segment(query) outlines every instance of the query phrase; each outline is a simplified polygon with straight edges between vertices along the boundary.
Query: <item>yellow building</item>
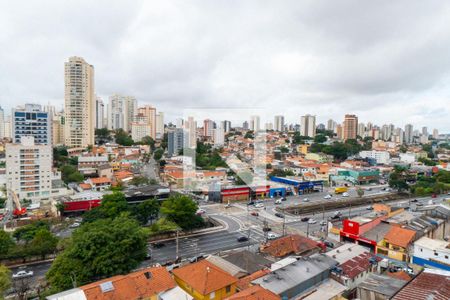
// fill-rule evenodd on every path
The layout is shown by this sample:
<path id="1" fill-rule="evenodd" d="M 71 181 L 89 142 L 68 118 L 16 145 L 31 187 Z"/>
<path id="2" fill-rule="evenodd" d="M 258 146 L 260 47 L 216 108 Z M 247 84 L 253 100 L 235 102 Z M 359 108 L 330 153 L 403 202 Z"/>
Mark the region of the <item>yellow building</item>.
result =
<path id="1" fill-rule="evenodd" d="M 383 255 L 393 259 L 406 262 L 409 261 L 408 249 L 411 245 L 414 239 L 416 232 L 412 230 L 407 229 L 397 226 L 392 226 L 388 233 L 385 236 L 377 245 L 377 254 Z"/>
<path id="2" fill-rule="evenodd" d="M 190 264 L 180 268 L 173 270 L 174 279 L 179 286 L 197 300 L 222 300 L 236 293 L 236 284 L 238 279 L 209 262 L 205 260 L 203 260 L 196 263 Z"/>
<path id="3" fill-rule="evenodd" d="M 297 148 L 297 151 L 301 153 L 302 154 L 306 155 L 307 154 L 309 149 L 309 145 L 305 144 L 301 144 L 303 145 L 299 145 Z"/>

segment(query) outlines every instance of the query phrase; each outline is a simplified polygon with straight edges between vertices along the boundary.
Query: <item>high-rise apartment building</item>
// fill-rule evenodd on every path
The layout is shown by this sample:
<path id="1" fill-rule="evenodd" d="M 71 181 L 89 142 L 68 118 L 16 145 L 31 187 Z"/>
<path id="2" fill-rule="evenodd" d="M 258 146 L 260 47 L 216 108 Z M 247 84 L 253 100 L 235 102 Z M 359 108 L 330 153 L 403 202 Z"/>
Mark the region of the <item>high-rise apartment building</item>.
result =
<path id="1" fill-rule="evenodd" d="M 96 129 L 100 129 L 106 127 L 104 123 L 104 103 L 101 97 L 96 97 L 96 110 L 95 114 L 96 118 L 95 127 Z"/>
<path id="2" fill-rule="evenodd" d="M 225 120 L 221 122 L 221 126 L 224 130 L 225 133 L 228 133 L 231 129 L 231 121 Z"/>
<path id="3" fill-rule="evenodd" d="M 343 125 L 343 135 L 344 140 L 352 139 L 356 139 L 357 135 L 358 117 L 355 115 L 346 114 L 345 117 Z"/>
<path id="4" fill-rule="evenodd" d="M 125 96 L 117 94 L 113 94 L 113 95 L 109 97 L 109 102 L 107 110 L 108 128 L 111 130 L 122 129 L 128 133 L 131 129 L 131 124 L 134 120 L 134 116 L 138 113 L 144 113 L 137 109 L 137 102 L 135 97 L 131 96 Z"/>
<path id="5" fill-rule="evenodd" d="M 4 123 L 5 125 L 5 118 L 4 111 L 0 105 L 0 139 L 3 139 L 5 136 Z"/>
<path id="6" fill-rule="evenodd" d="M 203 136 L 206 137 L 213 137 L 214 128 L 215 126 L 214 121 L 213 121 L 209 119 L 205 119 L 203 122 Z"/>
<path id="7" fill-rule="evenodd" d="M 188 142 L 186 138 L 186 133 L 183 128 L 177 128 L 173 129 L 168 130 L 168 155 L 171 156 L 178 155 L 180 151 L 181 150 L 186 147 L 188 147 Z"/>
<path id="8" fill-rule="evenodd" d="M 88 64 L 82 57 L 70 57 L 68 62 L 65 63 L 65 135 L 65 145 L 69 147 L 86 147 L 94 144 L 95 112 L 94 66 Z"/>
<path id="9" fill-rule="evenodd" d="M 278 115 L 274 117 L 274 130 L 277 131 L 284 131 L 284 127 L 285 125 L 284 116 L 280 115 Z"/>
<path id="10" fill-rule="evenodd" d="M 407 124 L 405 125 L 404 136 L 404 142 L 407 144 L 412 144 L 413 142 L 414 135 L 413 134 L 413 125 L 411 124 Z"/>
<path id="11" fill-rule="evenodd" d="M 334 120 L 330 119 L 327 122 L 327 128 L 325 129 L 335 132 L 335 127 L 336 129 L 337 124 Z"/>
<path id="12" fill-rule="evenodd" d="M 427 136 L 428 138 L 429 133 L 428 135 L 428 131 L 427 127 L 423 126 L 425 127 L 422 127 L 422 134 L 423 136 Z"/>
<path id="13" fill-rule="evenodd" d="M 20 143 L 22 136 L 34 136 L 34 144 L 52 144 L 52 118 L 49 112 L 44 112 L 40 104 L 25 104 L 25 106 L 12 109 L 12 135 L 14 143 Z"/>
<path id="14" fill-rule="evenodd" d="M 341 140 L 344 138 L 343 132 L 343 128 L 341 124 L 337 124 L 335 129 L 336 133 L 338 139 Z"/>
<path id="15" fill-rule="evenodd" d="M 225 141 L 224 134 L 225 133 L 223 128 L 219 126 L 219 127 L 214 129 L 213 132 L 213 136 L 214 146 L 219 147 L 224 145 L 224 139 Z"/>
<path id="16" fill-rule="evenodd" d="M 438 129 L 433 129 L 433 134 L 432 134 L 434 139 L 438 139 L 439 137 L 439 133 Z"/>
<path id="17" fill-rule="evenodd" d="M 357 134 L 362 137 L 365 137 L 366 127 L 365 129 L 365 124 L 363 123 L 359 123 L 358 125 Z"/>
<path id="18" fill-rule="evenodd" d="M 154 139 L 156 139 L 157 123 L 157 117 L 156 108 L 149 105 L 145 105 L 145 106 L 138 108 L 137 111 L 138 115 L 141 115 L 145 117 L 147 123 L 150 127 L 150 137 Z"/>
<path id="19" fill-rule="evenodd" d="M 196 148 L 197 142 L 197 123 L 193 117 L 188 117 L 184 124 L 184 127 L 186 131 L 185 133 L 184 142 L 186 146 L 192 149 Z"/>
<path id="20" fill-rule="evenodd" d="M 57 145 L 63 145 L 65 141 L 64 134 L 65 133 L 64 129 L 65 123 L 65 119 L 64 112 L 60 112 L 55 114 L 52 121 L 52 141 L 54 146 Z"/>
<path id="21" fill-rule="evenodd" d="M 133 141 L 138 142 L 142 141 L 143 137 L 150 136 L 151 132 L 151 128 L 149 124 L 145 121 L 139 120 L 141 121 L 132 122 L 131 125 L 131 134 Z"/>
<path id="22" fill-rule="evenodd" d="M 244 121 L 243 124 L 243 129 L 245 130 L 249 130 L 250 126 L 249 128 L 249 123 L 246 121 Z"/>
<path id="23" fill-rule="evenodd" d="M 316 133 L 316 117 L 308 114 L 306 115 L 301 117 L 300 132 L 302 136 L 314 137 Z"/>
<path id="24" fill-rule="evenodd" d="M 260 117 L 256 115 L 250 117 L 250 130 L 255 131 L 255 132 L 261 130 L 260 123 Z"/>
<path id="25" fill-rule="evenodd" d="M 5 116 L 4 119 L 4 138 L 12 138 L 12 125 L 11 116 Z"/>
<path id="26" fill-rule="evenodd" d="M 28 136 L 25 135 L 20 138 L 20 143 L 16 143 L 6 144 L 7 188 L 15 192 L 20 199 L 29 199 L 36 203 L 40 198 L 50 197 L 52 186 L 52 146 L 49 144 L 34 144 L 35 139 L 32 135 Z"/>
<path id="27" fill-rule="evenodd" d="M 164 135 L 164 113 L 162 112 L 160 112 L 156 114 L 156 139 L 162 139 Z"/>

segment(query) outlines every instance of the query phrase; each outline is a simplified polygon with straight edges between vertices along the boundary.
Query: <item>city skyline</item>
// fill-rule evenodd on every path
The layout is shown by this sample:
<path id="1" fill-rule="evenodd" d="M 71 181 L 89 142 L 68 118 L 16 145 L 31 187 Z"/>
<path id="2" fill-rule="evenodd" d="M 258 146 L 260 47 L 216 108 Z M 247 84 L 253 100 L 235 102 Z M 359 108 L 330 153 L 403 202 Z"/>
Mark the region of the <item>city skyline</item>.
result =
<path id="1" fill-rule="evenodd" d="M 8 112 L 17 101 L 62 106 L 64 97 L 63 61 L 74 55 L 81 56 L 96 68 L 96 94 L 106 100 L 115 93 L 135 96 L 139 103 L 156 106 L 166 113 L 166 120 L 175 120 L 179 108 L 192 108 L 243 107 L 258 107 L 272 109 L 275 115 L 284 114 L 286 122 L 296 122 L 302 114 L 318 115 L 318 124 L 330 119 L 339 120 L 347 113 L 358 115 L 360 120 L 380 124 L 395 123 L 402 127 L 409 122 L 416 127 L 428 126 L 438 128 L 440 132 L 450 132 L 448 72 L 450 62 L 447 57 L 449 40 L 444 24 L 450 10 L 448 4 L 426 6 L 421 4 L 392 6 L 379 4 L 355 3 L 344 5 L 340 8 L 318 2 L 254 5 L 219 3 L 215 5 L 204 4 L 193 7 L 182 3 L 175 4 L 156 2 L 130 4 L 122 1 L 107 9 L 101 4 L 79 3 L 76 10 L 70 5 L 51 2 L 57 12 L 50 15 L 40 5 L 30 4 L 29 10 L 22 10 L 20 5 L 3 6 L 0 15 L 2 20 L 1 51 L 5 61 L 0 74 L 2 81 L 1 106 Z M 103 25 L 89 31 L 89 22 L 80 22 L 73 26 L 72 20 L 101 16 Z M 350 11 L 371 12 L 370 19 L 347 15 L 348 5 L 355 7 Z M 400 16 L 396 13 L 400 8 L 407 10 Z M 10 43 L 7 38 L 14 35 L 16 42 Z M 36 76 L 36 71 L 43 68 L 47 71 Z M 241 11 L 239 15 L 230 17 L 235 10 Z M 36 25 L 28 19 L 42 20 Z M 28 34 L 36 34 L 36 39 L 29 39 Z M 255 12 L 260 18 L 250 18 Z M 327 18 L 333 11 L 333 18 Z M 305 18 L 309 14 L 315 18 Z M 27 51 L 31 47 L 36 51 Z"/>

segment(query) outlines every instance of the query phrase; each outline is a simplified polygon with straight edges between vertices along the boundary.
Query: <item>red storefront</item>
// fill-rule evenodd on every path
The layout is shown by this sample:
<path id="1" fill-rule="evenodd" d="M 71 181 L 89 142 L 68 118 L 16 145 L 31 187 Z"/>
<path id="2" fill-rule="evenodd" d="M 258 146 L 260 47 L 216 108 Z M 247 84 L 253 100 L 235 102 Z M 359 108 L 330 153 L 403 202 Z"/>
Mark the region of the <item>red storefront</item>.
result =
<path id="1" fill-rule="evenodd" d="M 340 231 L 341 240 L 355 243 L 371 248 L 374 252 L 377 244 L 377 240 L 375 239 L 368 238 L 369 234 L 365 234 L 374 229 L 380 224 L 382 220 L 386 218 L 385 216 L 380 216 L 378 217 L 369 218 L 361 217 L 357 217 L 353 219 L 349 219 L 343 220 L 343 227 Z"/>
<path id="2" fill-rule="evenodd" d="M 223 203 L 233 202 L 242 201 L 248 201 L 250 198 L 250 188 L 246 186 L 242 186 L 238 187 L 233 187 L 223 188 L 221 191 L 221 198 Z"/>

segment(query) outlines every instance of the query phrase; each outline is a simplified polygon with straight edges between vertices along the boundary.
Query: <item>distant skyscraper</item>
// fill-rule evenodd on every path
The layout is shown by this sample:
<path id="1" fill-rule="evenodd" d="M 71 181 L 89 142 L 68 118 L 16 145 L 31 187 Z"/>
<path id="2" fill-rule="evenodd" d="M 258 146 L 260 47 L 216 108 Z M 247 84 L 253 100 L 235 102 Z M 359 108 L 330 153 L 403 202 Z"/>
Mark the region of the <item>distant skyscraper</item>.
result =
<path id="1" fill-rule="evenodd" d="M 229 132 L 231 129 L 231 121 L 229 121 L 225 120 L 221 122 L 221 125 L 224 130 L 225 133 Z"/>
<path id="2" fill-rule="evenodd" d="M 433 129 L 433 137 L 434 139 L 438 139 L 439 138 L 439 134 L 438 129 Z"/>
<path id="3" fill-rule="evenodd" d="M 53 134 L 52 141 L 53 145 L 63 145 L 65 141 L 64 135 L 65 133 L 64 129 L 65 123 L 65 119 L 64 112 L 62 111 L 57 113 L 56 113 L 52 121 L 52 136 Z"/>
<path id="4" fill-rule="evenodd" d="M 224 130 L 220 125 L 219 127 L 213 130 L 214 134 L 214 139 L 213 137 L 214 145 L 217 147 L 223 146 L 224 144 Z"/>
<path id="5" fill-rule="evenodd" d="M 196 128 L 197 130 L 197 124 L 193 117 L 188 117 L 188 118 L 184 125 L 186 130 L 185 144 L 187 147 L 192 148 L 190 149 L 196 148 L 197 138 Z"/>
<path id="6" fill-rule="evenodd" d="M 428 133 L 428 131 L 427 127 L 422 127 L 422 135 L 426 136 L 430 135 Z"/>
<path id="7" fill-rule="evenodd" d="M 284 131 L 285 124 L 284 117 L 285 116 L 279 115 L 278 115 L 274 117 L 274 130 L 277 131 Z"/>
<path id="8" fill-rule="evenodd" d="M 365 124 L 363 123 L 359 123 L 358 126 L 357 134 L 362 137 L 366 136 L 365 135 Z"/>
<path id="9" fill-rule="evenodd" d="M 0 139 L 3 139 L 5 136 L 5 129 L 4 131 L 5 120 L 4 111 L 0 105 Z"/>
<path id="10" fill-rule="evenodd" d="M 256 131 L 255 132 L 260 130 L 261 129 L 260 124 L 260 117 L 256 115 L 252 116 L 251 115 L 250 124 L 250 130 Z"/>
<path id="11" fill-rule="evenodd" d="M 413 142 L 413 125 L 409 124 L 407 124 L 406 126 L 405 124 L 404 137 L 404 142 L 407 144 L 412 144 Z"/>
<path id="12" fill-rule="evenodd" d="M 171 156 L 178 155 L 180 151 L 184 148 L 188 146 L 186 140 L 185 132 L 183 128 L 176 128 L 168 131 L 168 155 Z"/>
<path id="13" fill-rule="evenodd" d="M 44 105 L 43 107 L 43 111 L 46 112 L 48 112 L 51 117 L 54 117 L 56 114 L 56 110 L 55 106 L 51 105 Z"/>
<path id="14" fill-rule="evenodd" d="M 69 147 L 84 147 L 94 144 L 95 110 L 94 70 L 93 66 L 89 64 L 81 57 L 70 57 L 68 62 L 65 63 L 65 144 Z"/>
<path id="15" fill-rule="evenodd" d="M 327 122 L 327 130 L 335 131 L 336 126 L 337 124 L 334 120 L 330 119 Z"/>
<path id="16" fill-rule="evenodd" d="M 341 140 L 344 138 L 343 135 L 343 128 L 341 124 L 337 124 L 335 130 L 336 130 L 336 134 L 338 139 Z"/>
<path id="17" fill-rule="evenodd" d="M 316 127 L 315 123 L 316 123 L 316 117 L 308 114 L 306 115 L 301 117 L 300 132 L 302 136 L 314 137 L 316 132 Z"/>
<path id="18" fill-rule="evenodd" d="M 12 136 L 12 129 L 11 131 L 12 125 L 11 116 L 5 116 L 4 119 L 4 138 L 11 138 Z"/>
<path id="19" fill-rule="evenodd" d="M 150 127 L 150 137 L 154 139 L 156 139 L 156 108 L 153 107 L 149 105 L 145 105 L 144 107 L 141 107 L 137 109 L 137 113 L 140 115 L 144 116 L 145 120 L 145 121 Z"/>
<path id="20" fill-rule="evenodd" d="M 246 121 L 244 121 L 243 124 L 243 128 L 244 130 L 248 130 L 249 128 L 249 123 Z"/>
<path id="21" fill-rule="evenodd" d="M 209 119 L 205 119 L 203 123 L 203 136 L 206 137 L 213 137 L 214 127 L 214 121 L 213 121 Z"/>
<path id="22" fill-rule="evenodd" d="M 34 144 L 39 144 L 52 145 L 52 118 L 49 112 L 44 112 L 41 105 L 37 104 L 27 104 L 23 107 L 17 107 L 12 110 L 12 135 L 14 143 L 21 143 L 21 136 L 34 136 Z"/>
<path id="23" fill-rule="evenodd" d="M 122 129 L 128 133 L 131 129 L 131 124 L 134 120 L 134 116 L 138 113 L 142 113 L 147 116 L 145 112 L 138 111 L 136 98 L 132 96 L 126 96 L 115 94 L 109 97 L 108 114 L 108 128 L 111 130 Z"/>
<path id="24" fill-rule="evenodd" d="M 156 114 L 156 138 L 158 139 L 162 139 L 164 134 L 164 113 L 162 112 L 160 112 Z"/>
<path id="25" fill-rule="evenodd" d="M 352 139 L 356 139 L 357 135 L 358 117 L 355 115 L 346 114 L 345 117 L 343 125 L 343 135 L 344 140 Z"/>
<path id="26" fill-rule="evenodd" d="M 269 123 L 265 123 L 265 130 L 274 130 L 274 127 L 272 123 L 268 122 Z"/>
<path id="27" fill-rule="evenodd" d="M 316 129 L 321 130 L 325 130 L 325 128 L 326 128 L 324 124 L 321 123 L 317 125 Z"/>
<path id="28" fill-rule="evenodd" d="M 104 128 L 106 126 L 103 124 L 104 118 L 104 105 L 103 101 L 100 97 L 96 97 L 96 119 L 95 128 L 100 129 L 100 128 Z"/>

